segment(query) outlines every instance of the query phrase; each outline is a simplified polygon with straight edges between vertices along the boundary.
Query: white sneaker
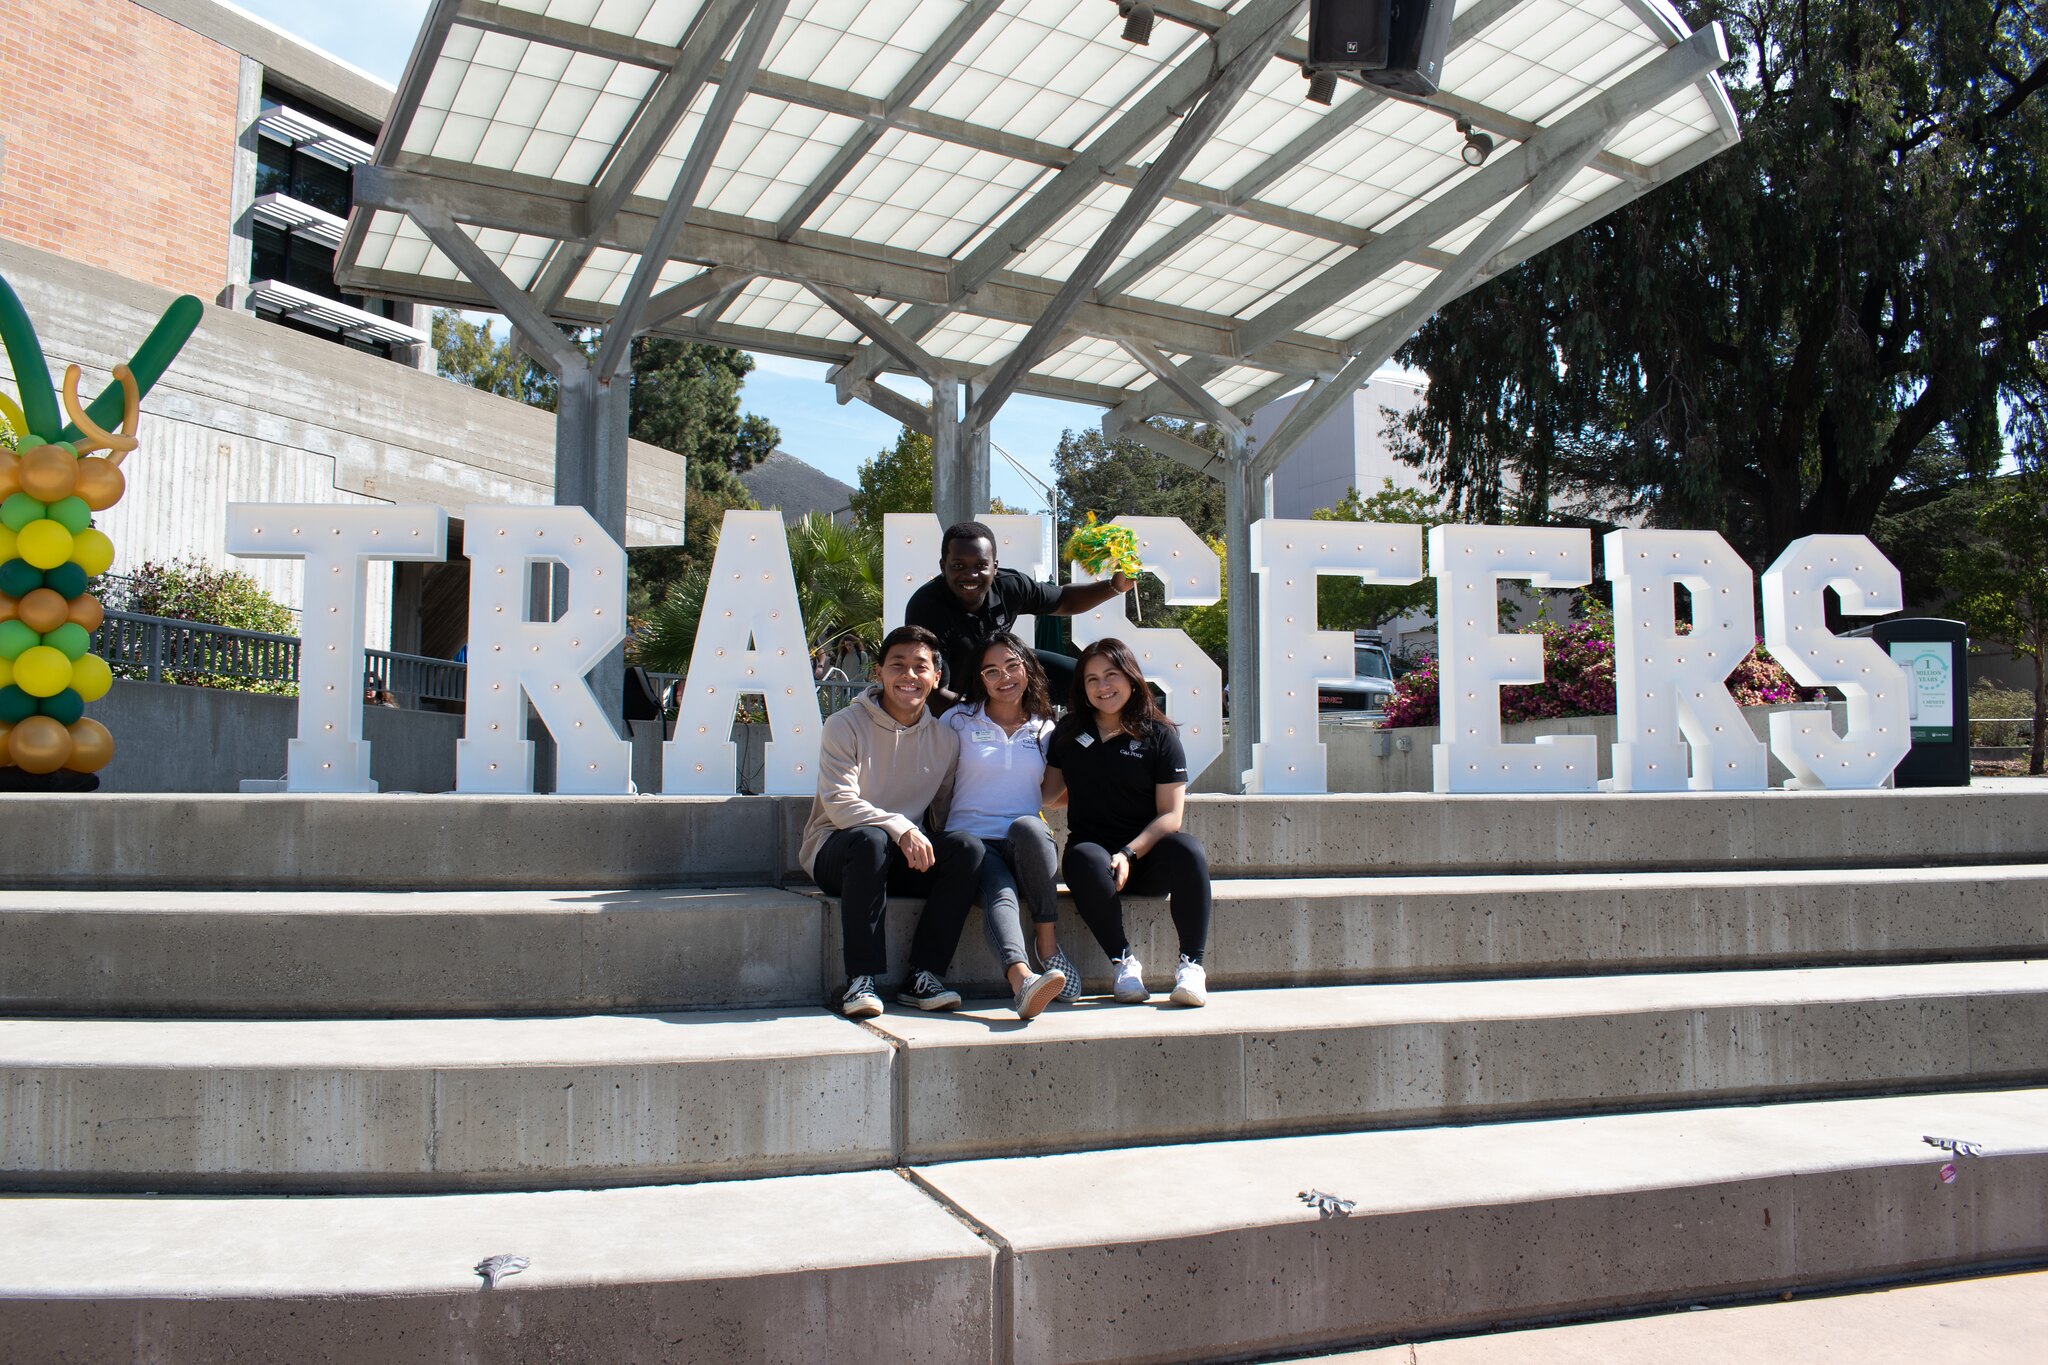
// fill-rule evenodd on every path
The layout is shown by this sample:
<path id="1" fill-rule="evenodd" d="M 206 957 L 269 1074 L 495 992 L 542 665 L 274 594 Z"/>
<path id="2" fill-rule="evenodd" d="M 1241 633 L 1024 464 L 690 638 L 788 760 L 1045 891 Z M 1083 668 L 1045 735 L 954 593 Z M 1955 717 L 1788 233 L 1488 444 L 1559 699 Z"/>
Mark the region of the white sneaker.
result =
<path id="1" fill-rule="evenodd" d="M 1149 992 L 1142 979 L 1142 964 L 1135 954 L 1127 949 L 1126 954 L 1112 962 L 1115 972 L 1112 994 L 1115 1000 L 1122 1003 L 1143 1003 L 1149 999 Z"/>
<path id="2" fill-rule="evenodd" d="M 1201 1007 L 1207 1003 L 1205 967 L 1181 955 L 1176 968 L 1175 984 L 1170 997 L 1173 1003 L 1187 1007 Z"/>

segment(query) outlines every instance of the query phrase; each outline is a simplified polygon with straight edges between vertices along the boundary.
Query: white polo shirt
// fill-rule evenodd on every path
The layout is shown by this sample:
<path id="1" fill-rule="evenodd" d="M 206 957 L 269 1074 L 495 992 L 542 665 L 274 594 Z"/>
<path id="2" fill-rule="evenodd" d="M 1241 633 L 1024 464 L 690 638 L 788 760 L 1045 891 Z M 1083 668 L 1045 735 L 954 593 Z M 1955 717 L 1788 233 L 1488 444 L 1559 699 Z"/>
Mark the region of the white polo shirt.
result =
<path id="1" fill-rule="evenodd" d="M 1041 783 L 1045 766 L 1044 750 L 1054 724 L 1050 719 L 1028 720 L 1007 737 L 1001 726 L 988 719 L 980 706 L 961 706 L 946 713 L 942 720 L 960 736 L 960 751 L 946 830 L 966 832 L 981 838 L 1005 838 L 1014 819 L 1039 813 L 1041 805 Z"/>

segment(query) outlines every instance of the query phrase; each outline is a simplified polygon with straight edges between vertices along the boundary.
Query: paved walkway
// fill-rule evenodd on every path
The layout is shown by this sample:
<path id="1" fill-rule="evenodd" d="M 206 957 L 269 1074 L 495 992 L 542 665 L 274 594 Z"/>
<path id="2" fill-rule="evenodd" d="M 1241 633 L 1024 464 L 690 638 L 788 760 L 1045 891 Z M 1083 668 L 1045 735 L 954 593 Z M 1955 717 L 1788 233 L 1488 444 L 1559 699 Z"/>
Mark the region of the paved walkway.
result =
<path id="1" fill-rule="evenodd" d="M 1504 1333 L 1318 1357 L 1322 1365 L 1629 1365 L 1774 1365 L 1778 1362 L 1835 1365 L 2031 1365 L 2044 1359 L 2048 1337 L 2048 1270 L 1912 1286 L 1862 1293 Z"/>

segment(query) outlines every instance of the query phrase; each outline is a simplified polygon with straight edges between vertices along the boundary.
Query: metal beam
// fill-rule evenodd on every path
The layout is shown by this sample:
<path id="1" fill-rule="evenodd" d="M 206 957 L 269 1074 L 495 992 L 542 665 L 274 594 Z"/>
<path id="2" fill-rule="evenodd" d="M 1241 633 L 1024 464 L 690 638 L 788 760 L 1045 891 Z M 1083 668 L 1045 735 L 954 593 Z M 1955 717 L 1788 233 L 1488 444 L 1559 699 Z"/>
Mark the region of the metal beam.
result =
<path id="1" fill-rule="evenodd" d="M 608 328 L 594 365 L 598 382 L 607 382 L 629 353 L 632 339 L 641 326 L 640 319 L 662 271 L 671 260 L 675 241 L 692 207 L 786 7 L 788 0 L 759 0 L 732 63 L 733 71 L 720 87 L 698 129 L 689 154 L 650 235 L 631 282 Z"/>
<path id="2" fill-rule="evenodd" d="M 1366 85 L 1315 122 L 1228 190 L 1225 200 L 1235 204 L 1245 204 L 1349 130 L 1391 98 L 1384 88 Z M 1219 206 L 1206 216 L 1198 215 L 1186 220 L 1103 283 L 1100 291 L 1106 296 L 1119 294 L 1209 229 L 1223 208 Z M 1483 0 L 1457 15 L 1447 48 L 1447 60 L 1522 0 Z"/>
<path id="3" fill-rule="evenodd" d="M 1411 249 L 1432 243 L 1538 177 L 1546 166 L 1567 158 L 1591 159 L 1581 151 L 1589 140 L 1598 148 L 1613 132 L 1680 90 L 1710 74 L 1728 59 L 1720 26 L 1709 24 L 1679 46 L 1667 50 L 1536 136 L 1493 161 L 1405 219 L 1372 244 L 1358 250 L 1247 322 L 1241 330 L 1241 344 L 1247 352 L 1287 333 L 1341 299 L 1346 298 L 1401 261 Z"/>
<path id="4" fill-rule="evenodd" d="M 744 288 L 750 278 L 744 272 L 722 267 L 707 271 L 698 276 L 656 293 L 648 302 L 642 318 L 643 329 L 657 326 L 679 315 L 709 306 L 722 298 L 729 298 Z"/>
<path id="5" fill-rule="evenodd" d="M 1226 430 L 1238 429 L 1244 425 L 1238 417 L 1226 408 L 1198 384 L 1190 380 L 1172 360 L 1149 343 L 1137 338 L 1119 338 L 1117 343 L 1159 381 L 1191 406 L 1201 418 Z"/>
<path id="6" fill-rule="evenodd" d="M 481 290 L 540 353 L 541 362 L 559 378 L 585 365 L 585 357 L 567 341 L 546 314 L 540 311 L 527 294 L 505 276 L 484 250 L 444 211 L 423 204 L 410 210 L 413 218 L 431 241 Z"/>
<path id="7" fill-rule="evenodd" d="M 1462 292 L 1479 270 L 1499 252 L 1541 207 L 1549 202 L 1592 156 L 1590 144 L 1583 155 L 1554 161 L 1461 252 L 1456 266 L 1444 272 L 1398 313 L 1374 325 L 1359 340 L 1359 351 L 1334 378 L 1321 382 L 1300 400 L 1254 456 L 1254 475 L 1269 477 L 1292 452 L 1417 330 L 1447 302 Z"/>
<path id="8" fill-rule="evenodd" d="M 944 307 L 915 307 L 899 324 L 910 336 L 921 337 L 1015 256 L 1024 251 L 1111 174 L 1125 164 L 1211 88 L 1247 47 L 1266 38 L 1275 26 L 1291 26 L 1306 0 L 1253 0 L 1192 55 L 1162 77 L 1142 99 L 1124 111 L 1086 149 L 986 235 L 981 244 L 952 269 L 950 297 Z M 850 366 L 856 382 L 874 373 L 881 356 L 872 346 Z"/>
<path id="9" fill-rule="evenodd" d="M 835 284 L 860 294 L 923 304 L 949 296 L 944 260 L 806 232 L 787 244 L 744 229 L 746 221 L 702 210 L 683 226 L 672 255 L 677 259 L 735 267 L 751 275 Z M 576 236 L 579 200 L 533 187 L 535 178 L 415 160 L 418 169 L 358 168 L 354 192 L 358 208 L 406 212 L 416 204 L 438 205 L 459 221 L 560 240 Z M 1158 303 L 1086 304 L 1075 313 L 1074 325 L 1094 335 L 1134 335 L 1180 353 L 1243 360 L 1278 372 L 1333 373 L 1346 358 L 1337 342 L 1292 336 L 1257 357 L 1238 356 L 1234 319 Z M 1005 274 L 984 286 L 972 300 L 971 315 L 1028 325 L 1040 315 L 1056 288 L 1049 282 Z M 631 254 L 644 254 L 653 224 L 650 216 L 628 209 L 599 244 Z M 348 288 L 395 293 L 384 273 L 354 268 L 337 275 Z M 415 294 L 432 289 L 429 280 L 415 279 L 409 290 Z M 575 307 L 562 307 L 563 316 L 580 315 Z"/>
<path id="10" fill-rule="evenodd" d="M 610 157 L 592 189 L 585 213 L 585 240 L 596 237 L 617 214 L 653 164 L 756 5 L 758 0 L 710 0 L 675 55 L 673 62 Z"/>
<path id="11" fill-rule="evenodd" d="M 1001 8 L 1001 0 L 970 0 L 887 96 L 880 120 L 867 123 L 853 134 L 823 171 L 777 222 L 775 233 L 778 240 L 788 240 L 831 194 L 887 129 L 903 113 L 987 21 Z"/>
<path id="12" fill-rule="evenodd" d="M 877 381 L 860 387 L 859 391 L 839 400 L 843 403 L 850 398 L 857 398 L 912 430 L 930 437 L 934 434 L 933 411 L 894 391 Z"/>
<path id="13" fill-rule="evenodd" d="M 1185 168 L 1235 106 L 1289 31 L 1305 0 L 1273 0 L 1264 27 L 1226 60 L 1221 34 L 1213 52 L 1218 66 L 1205 82 L 1199 104 L 1183 118 L 1168 143 L 1074 269 L 1046 309 L 1015 348 L 1001 362 L 967 414 L 970 430 L 985 427 L 1016 387 L 1023 374 L 1048 355 L 1085 296 L 1092 291 L 1162 198 L 1166 187 Z M 1247 13 L 1258 12 L 1256 3 Z"/>
<path id="14" fill-rule="evenodd" d="M 804 280 L 805 287 L 835 312 L 876 344 L 882 346 L 919 377 L 929 382 L 942 371 L 942 364 L 856 295 L 838 286 Z"/>
<path id="15" fill-rule="evenodd" d="M 1105 436 L 1112 440 L 1131 440 L 1143 445 L 1154 452 L 1196 472 L 1214 477 L 1221 477 L 1227 458 L 1200 445 L 1142 422 L 1114 427 L 1105 414 L 1102 426 Z"/>

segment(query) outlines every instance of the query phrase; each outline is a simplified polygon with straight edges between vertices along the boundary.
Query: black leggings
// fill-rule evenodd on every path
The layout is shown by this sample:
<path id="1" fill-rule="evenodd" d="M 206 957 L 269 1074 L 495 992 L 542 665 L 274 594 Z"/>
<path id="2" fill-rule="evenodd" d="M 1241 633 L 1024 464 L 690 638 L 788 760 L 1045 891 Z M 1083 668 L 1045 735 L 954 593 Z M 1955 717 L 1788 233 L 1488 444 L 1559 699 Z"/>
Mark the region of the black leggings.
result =
<path id="1" fill-rule="evenodd" d="M 1124 892 L 1143 895 L 1167 894 L 1181 954 L 1196 962 L 1202 962 L 1211 918 L 1211 889 L 1205 852 L 1199 840 L 1182 831 L 1165 836 L 1133 864 Z M 1123 956 L 1130 944 L 1124 928 L 1121 901 L 1110 866 L 1111 850 L 1091 842 L 1069 841 L 1063 859 L 1063 874 L 1079 913 L 1102 949 L 1113 959 Z"/>

